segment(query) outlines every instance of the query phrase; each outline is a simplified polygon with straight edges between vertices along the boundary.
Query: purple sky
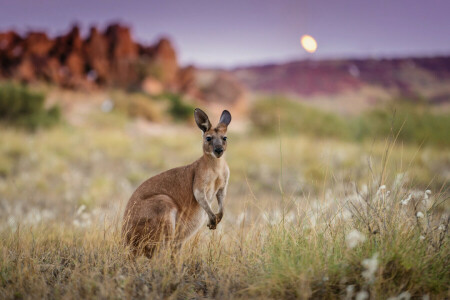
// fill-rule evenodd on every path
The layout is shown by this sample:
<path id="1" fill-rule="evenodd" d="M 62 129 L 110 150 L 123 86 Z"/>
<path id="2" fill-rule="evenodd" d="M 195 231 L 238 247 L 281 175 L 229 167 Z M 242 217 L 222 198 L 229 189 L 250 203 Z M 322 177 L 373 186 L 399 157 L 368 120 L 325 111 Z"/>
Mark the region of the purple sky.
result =
<path id="1" fill-rule="evenodd" d="M 136 0 L 124 1 L 108 0 L 71 1 L 67 0 L 0 0 L 0 30 L 15 29 L 23 32 L 31 28 L 42 29 L 53 35 L 67 31 L 70 24 L 77 20 L 85 31 L 92 24 L 96 24 L 103 28 L 109 21 L 120 20 L 132 26 L 134 38 L 142 42 L 152 43 L 161 35 L 169 36 L 173 40 L 182 64 L 193 63 L 202 66 L 232 66 L 284 61 L 307 58 L 362 57 L 450 54 L 450 1 L 422 0 L 313 0 L 309 1 L 279 0 L 166 0 L 162 1 Z M 304 34 L 309 34 L 316 38 L 319 47 L 315 55 L 308 54 L 300 47 L 300 37 Z"/>

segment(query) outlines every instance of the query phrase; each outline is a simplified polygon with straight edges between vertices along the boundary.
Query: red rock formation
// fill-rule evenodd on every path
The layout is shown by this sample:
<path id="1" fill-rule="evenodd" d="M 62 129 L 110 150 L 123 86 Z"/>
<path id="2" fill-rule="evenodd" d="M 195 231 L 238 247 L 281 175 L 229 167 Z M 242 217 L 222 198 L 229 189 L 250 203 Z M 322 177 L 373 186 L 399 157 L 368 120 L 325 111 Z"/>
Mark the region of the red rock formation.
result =
<path id="1" fill-rule="evenodd" d="M 48 38 L 46 34 L 39 32 L 30 32 L 25 39 L 23 43 L 24 51 L 24 55 L 28 55 L 42 57 L 46 57 L 53 46 L 54 42 Z"/>
<path id="2" fill-rule="evenodd" d="M 18 34 L 13 31 L 7 31 L 9 32 L 0 33 L 0 50 L 1 52 L 5 52 L 13 48 L 13 46 L 22 41 L 22 39 Z"/>
<path id="3" fill-rule="evenodd" d="M 50 57 L 46 60 L 46 64 L 43 68 L 43 75 L 44 79 L 52 83 L 58 84 L 58 85 L 62 83 L 61 65 L 58 59 L 54 57 Z"/>
<path id="4" fill-rule="evenodd" d="M 178 84 L 178 88 L 183 92 L 191 95 L 194 96 L 199 93 L 198 92 L 198 87 L 196 84 L 196 71 L 194 67 L 193 66 L 189 66 L 179 70 L 177 74 L 177 78 L 176 80 Z"/>
<path id="5" fill-rule="evenodd" d="M 36 79 L 36 75 L 34 65 L 31 58 L 29 57 L 24 57 L 16 68 L 14 73 L 15 77 L 22 81 L 28 82 L 32 81 Z"/>
<path id="6" fill-rule="evenodd" d="M 155 80 L 159 80 L 165 88 L 174 86 L 179 70 L 175 52 L 169 41 L 165 39 L 160 40 L 155 46 L 145 47 L 134 42 L 129 28 L 118 24 L 111 24 L 102 34 L 94 26 L 90 30 L 89 36 L 84 40 L 81 36 L 79 27 L 75 24 L 68 33 L 51 39 L 43 32 L 30 32 L 24 39 L 14 32 L 0 33 L 0 76 L 24 81 L 45 80 L 69 87 L 80 87 L 95 84 L 107 85 L 111 84 L 124 87 L 133 86 L 140 86 L 142 80 L 150 76 Z"/>
<path id="7" fill-rule="evenodd" d="M 20 58 L 23 53 L 23 49 L 21 45 L 23 39 L 16 33 L 12 31 L 8 31 L 10 32 L 0 33 L 0 58 L 1 68 L 0 72 L 7 69 L 19 61 Z"/>
<path id="8" fill-rule="evenodd" d="M 167 38 L 163 38 L 154 46 L 149 47 L 141 46 L 139 47 L 139 51 L 142 62 L 146 65 L 145 69 L 141 70 L 141 76 L 145 77 L 150 76 L 159 80 L 168 88 L 175 88 L 177 77 L 180 70 L 178 64 L 175 50 L 170 42 Z"/>
<path id="9" fill-rule="evenodd" d="M 0 77 L 4 77 L 9 78 L 17 75 L 19 72 L 18 68 L 22 59 L 23 51 L 23 47 L 22 43 L 23 39 L 16 33 L 12 31 L 8 31 L 10 32 L 0 33 Z M 24 67 L 22 68 L 29 69 L 28 67 Z"/>
<path id="10" fill-rule="evenodd" d="M 54 46 L 50 52 L 50 57 L 56 58 L 60 63 L 60 71 L 59 69 L 60 82 L 63 86 L 74 87 L 82 86 L 85 79 L 85 61 L 83 55 L 83 41 L 80 34 L 80 30 L 78 26 L 74 25 L 68 34 L 56 38 Z"/>
<path id="11" fill-rule="evenodd" d="M 96 78 L 92 78 L 98 83 L 103 84 L 109 82 L 109 71 L 110 66 L 109 59 L 109 46 L 108 41 L 105 36 L 100 33 L 97 28 L 91 27 L 89 36 L 84 45 L 84 55 L 86 59 L 87 66 L 90 71 L 95 71 Z"/>
<path id="12" fill-rule="evenodd" d="M 166 84 L 170 84 L 174 82 L 176 78 L 178 70 L 179 70 L 175 51 L 171 44 L 169 40 L 164 38 L 159 41 L 154 50 L 154 65 L 161 71 L 160 77 L 161 81 Z"/>
<path id="13" fill-rule="evenodd" d="M 0 77 L 29 82 L 43 80 L 69 88 L 89 88 L 96 85 L 140 88 L 153 96 L 166 91 L 182 93 L 194 98 L 215 102 L 220 101 L 232 105 L 240 101 L 243 94 L 242 87 L 228 75 L 222 74 L 208 85 L 202 85 L 202 89 L 196 80 L 197 70 L 193 67 L 179 68 L 175 49 L 168 38 L 161 38 L 155 45 L 147 46 L 141 45 L 133 41 L 129 28 L 119 24 L 110 24 L 103 33 L 93 26 L 86 39 L 82 38 L 79 27 L 75 25 L 67 33 L 52 39 L 42 32 L 30 32 L 23 38 L 15 32 L 0 33 Z"/>
<path id="14" fill-rule="evenodd" d="M 138 56 L 138 48 L 137 44 L 133 42 L 129 28 L 122 26 L 119 24 L 115 24 L 108 26 L 105 35 L 108 40 L 109 46 L 109 57 L 112 70 L 113 70 L 112 75 L 114 83 L 122 85 L 129 85 L 134 83 L 138 80 L 136 68 L 136 63 Z"/>

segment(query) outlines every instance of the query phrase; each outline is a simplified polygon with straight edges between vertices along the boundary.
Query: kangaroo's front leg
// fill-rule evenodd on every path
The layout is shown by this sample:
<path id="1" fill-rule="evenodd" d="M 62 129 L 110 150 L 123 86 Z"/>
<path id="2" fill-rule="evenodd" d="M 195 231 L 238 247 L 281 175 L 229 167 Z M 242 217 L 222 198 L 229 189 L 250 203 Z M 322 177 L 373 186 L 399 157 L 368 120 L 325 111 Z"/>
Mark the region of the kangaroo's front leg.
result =
<path id="1" fill-rule="evenodd" d="M 223 202 L 225 198 L 226 194 L 226 187 L 219 189 L 216 195 L 217 200 L 218 202 L 219 210 L 217 214 L 216 215 L 217 220 L 217 224 L 219 224 L 223 216 L 223 210 L 224 210 L 223 206 Z"/>
<path id="2" fill-rule="evenodd" d="M 207 214 L 209 218 L 208 225 L 207 223 L 208 228 L 212 230 L 216 228 L 217 223 L 217 218 L 215 214 L 213 212 L 207 200 L 206 193 L 205 191 L 197 190 L 194 191 L 194 196 L 199 204 L 205 211 Z"/>

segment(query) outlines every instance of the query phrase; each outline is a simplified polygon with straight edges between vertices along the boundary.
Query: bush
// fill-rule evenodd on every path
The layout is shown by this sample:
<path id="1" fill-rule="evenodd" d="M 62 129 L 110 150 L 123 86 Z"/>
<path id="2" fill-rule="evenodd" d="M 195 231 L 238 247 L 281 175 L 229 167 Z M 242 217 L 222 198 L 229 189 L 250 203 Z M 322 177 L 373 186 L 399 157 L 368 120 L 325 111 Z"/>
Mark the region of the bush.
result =
<path id="1" fill-rule="evenodd" d="M 183 101 L 182 96 L 178 94 L 168 94 L 164 97 L 168 99 L 170 103 L 169 112 L 174 119 L 179 120 L 187 120 L 191 118 L 192 118 L 195 107 Z"/>
<path id="2" fill-rule="evenodd" d="M 250 112 L 250 118 L 256 130 L 264 134 L 273 134 L 278 132 L 280 127 L 282 133 L 293 134 L 306 134 L 319 137 L 332 137 L 344 139 L 363 140 L 383 139 L 392 136 L 398 136 L 399 141 L 419 144 L 426 143 L 441 146 L 450 146 L 450 117 L 448 113 L 437 114 L 431 111 L 430 107 L 426 103 L 405 99 L 393 99 L 388 105 L 369 110 L 358 116 L 345 118 L 335 114 L 306 106 L 300 103 L 283 98 L 267 98 L 256 102 Z"/>
<path id="3" fill-rule="evenodd" d="M 299 134 L 299 133 L 322 137 L 331 137 L 348 138 L 350 135 L 349 126 L 343 119 L 337 115 L 319 110 L 284 98 L 279 97 L 271 99 L 264 99 L 255 103 L 250 113 L 250 118 L 257 131 L 270 134 L 277 133 L 279 129 L 284 133 Z"/>
<path id="4" fill-rule="evenodd" d="M 449 146 L 450 144 L 450 116 L 448 114 L 439 114 L 433 113 L 427 105 L 423 103 L 415 103 L 402 99 L 395 99 L 386 106 L 377 108 L 366 112 L 359 117 L 353 120 L 354 134 L 355 138 L 359 140 L 367 138 L 385 138 L 391 134 L 398 135 L 398 139 L 401 141 L 419 144 L 426 143 L 443 146 Z"/>
<path id="5" fill-rule="evenodd" d="M 54 106 L 49 109 L 44 108 L 45 95 L 44 94 L 31 91 L 26 86 L 12 83 L 4 83 L 0 85 L 0 121 L 9 124 L 21 126 L 25 127 L 29 129 L 34 129 L 41 126 L 48 126 L 52 125 L 58 121 L 60 117 L 60 112 L 59 107 Z"/>

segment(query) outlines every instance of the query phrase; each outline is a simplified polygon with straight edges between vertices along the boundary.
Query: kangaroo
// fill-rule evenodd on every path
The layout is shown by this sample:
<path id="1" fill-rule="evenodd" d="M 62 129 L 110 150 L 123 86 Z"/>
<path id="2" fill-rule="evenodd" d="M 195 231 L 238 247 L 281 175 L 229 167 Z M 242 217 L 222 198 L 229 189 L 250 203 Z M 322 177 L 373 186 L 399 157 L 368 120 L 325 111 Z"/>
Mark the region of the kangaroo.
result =
<path id="1" fill-rule="evenodd" d="M 224 156 L 227 146 L 227 128 L 231 121 L 231 115 L 226 109 L 222 113 L 218 125 L 213 129 L 206 113 L 196 107 L 194 114 L 196 124 L 203 131 L 203 156 L 191 164 L 166 171 L 148 179 L 139 186 L 128 201 L 125 211 L 122 232 L 126 245 L 130 246 L 134 254 L 143 254 L 150 258 L 153 254 L 159 242 L 173 242 L 180 248 L 184 242 L 198 231 L 204 222 L 208 219 L 207 227 L 211 230 L 215 229 L 222 219 L 224 211 L 224 204 L 230 172 Z M 217 198 L 219 210 L 217 214 L 212 211 L 211 206 L 214 196 Z"/>

